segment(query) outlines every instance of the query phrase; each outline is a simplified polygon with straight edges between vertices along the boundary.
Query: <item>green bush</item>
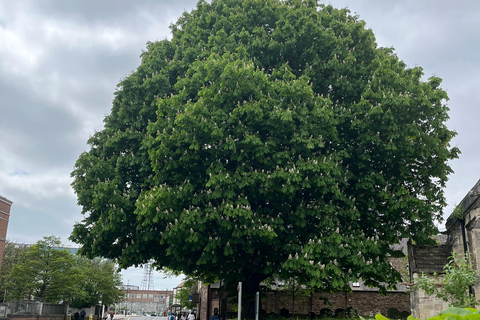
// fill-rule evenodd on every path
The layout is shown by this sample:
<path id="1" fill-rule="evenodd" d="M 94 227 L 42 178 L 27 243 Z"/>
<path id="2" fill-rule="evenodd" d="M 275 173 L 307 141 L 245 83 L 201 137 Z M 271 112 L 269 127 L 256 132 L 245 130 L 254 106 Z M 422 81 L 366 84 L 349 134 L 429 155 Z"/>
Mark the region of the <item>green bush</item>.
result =
<path id="1" fill-rule="evenodd" d="M 477 302 L 474 297 L 469 294 L 469 286 L 471 286 L 479 280 L 480 276 L 471 262 L 470 256 L 468 254 L 460 259 L 453 253 L 452 259 L 449 262 L 444 268 L 445 275 L 439 278 L 436 273 L 433 278 L 424 274 L 423 274 L 416 280 L 413 289 L 423 289 L 428 295 L 433 295 L 447 302 L 452 307 L 465 308 L 473 305 Z M 440 284 L 436 282 L 440 280 Z"/>

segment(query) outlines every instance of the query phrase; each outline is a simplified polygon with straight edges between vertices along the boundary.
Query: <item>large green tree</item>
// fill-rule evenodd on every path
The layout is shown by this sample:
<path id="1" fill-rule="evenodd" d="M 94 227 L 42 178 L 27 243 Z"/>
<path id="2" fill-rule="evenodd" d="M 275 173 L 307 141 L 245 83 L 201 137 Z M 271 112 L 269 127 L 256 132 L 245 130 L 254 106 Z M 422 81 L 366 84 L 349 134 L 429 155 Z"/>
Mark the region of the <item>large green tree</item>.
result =
<path id="1" fill-rule="evenodd" d="M 455 133 L 446 127 L 448 117 L 447 96 L 437 76 L 424 81 L 422 67 L 408 68 L 396 55 L 393 49 L 377 47 L 373 32 L 365 28 L 365 23 L 345 9 L 338 10 L 310 0 L 215 0 L 210 3 L 201 0 L 192 12 L 183 14 L 171 27 L 172 39 L 148 43 L 139 68 L 118 84 L 111 112 L 104 120 L 105 128 L 87 140 L 92 149 L 80 155 L 75 165 L 72 184 L 85 218 L 75 226 L 70 239 L 82 245 L 81 253 L 89 257 L 101 256 L 116 260 L 121 267 L 142 264 L 153 258 L 158 268 L 168 268 L 208 281 L 220 279 L 231 289 L 242 280 L 246 291 L 256 291 L 261 281 L 274 274 L 293 274 L 311 287 L 322 289 L 343 288 L 348 281 L 363 278 L 367 285 L 393 284 L 401 278 L 388 262 L 388 256 L 399 256 L 390 246 L 406 236 L 422 244 L 436 231 L 435 221 L 440 220 L 445 202 L 443 188 L 451 170 L 447 161 L 457 157 L 458 151 L 449 144 Z"/>

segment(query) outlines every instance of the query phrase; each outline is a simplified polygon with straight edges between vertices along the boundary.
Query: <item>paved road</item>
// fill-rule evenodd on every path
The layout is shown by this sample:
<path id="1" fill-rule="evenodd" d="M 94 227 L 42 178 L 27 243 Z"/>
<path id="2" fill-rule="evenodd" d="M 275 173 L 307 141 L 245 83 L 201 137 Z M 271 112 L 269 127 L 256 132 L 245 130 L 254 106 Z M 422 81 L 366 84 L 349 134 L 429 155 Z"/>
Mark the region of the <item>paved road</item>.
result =
<path id="1" fill-rule="evenodd" d="M 159 316 L 154 316 L 156 317 L 150 316 L 143 316 L 137 315 L 139 316 L 131 315 L 127 315 L 126 317 L 122 315 L 116 315 L 114 318 L 114 320 L 167 320 L 167 317 Z"/>

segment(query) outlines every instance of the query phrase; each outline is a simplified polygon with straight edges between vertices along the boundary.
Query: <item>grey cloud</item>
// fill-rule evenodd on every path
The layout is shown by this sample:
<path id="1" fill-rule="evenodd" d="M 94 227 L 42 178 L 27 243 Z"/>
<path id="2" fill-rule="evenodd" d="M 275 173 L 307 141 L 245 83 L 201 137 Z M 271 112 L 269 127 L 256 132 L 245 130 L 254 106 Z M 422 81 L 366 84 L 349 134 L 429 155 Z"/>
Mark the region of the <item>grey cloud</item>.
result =
<path id="1" fill-rule="evenodd" d="M 0 36 L 4 36 L 10 47 L 0 49 L 0 150 L 0 194 L 14 201 L 7 237 L 11 241 L 32 243 L 48 235 L 59 236 L 66 243 L 74 222 L 83 219 L 70 186 L 70 172 L 78 155 L 85 149 L 88 136 L 101 129 L 103 116 L 109 113 L 116 83 L 139 65 L 139 57 L 146 42 L 169 37 L 168 25 L 176 20 L 183 10 L 193 6 L 193 2 L 176 1 L 175 5 L 154 1 L 138 3 L 130 1 L 86 2 L 32 1 L 14 1 L 0 2 Z M 175 282 L 165 286 L 171 288 L 179 282 Z"/>
<path id="2" fill-rule="evenodd" d="M 35 206 L 26 206 L 22 204 L 22 197 L 15 197 L 13 207 L 15 214 L 11 214 L 7 237 L 12 241 L 28 243 L 33 243 L 45 236 L 54 235 L 61 238 L 64 243 L 68 242 L 68 238 L 73 228 L 72 220 L 80 220 L 80 214 L 70 214 L 77 210 L 72 203 L 72 199 L 63 199 L 61 198 L 55 199 L 55 203 L 51 203 L 51 199 L 45 200 L 40 200 L 35 202 Z M 45 221 L 53 221 L 56 223 L 45 223 Z"/>
<path id="3" fill-rule="evenodd" d="M 19 143 L 14 140 L 2 140 L 0 145 L 6 145 L 7 149 L 16 154 L 19 158 L 30 159 L 36 163 L 37 168 L 64 165 L 66 160 L 71 160 L 71 157 L 65 157 L 75 148 L 68 142 L 72 132 L 80 127 L 79 119 L 75 119 L 69 114 L 63 110 L 56 109 L 50 106 L 48 101 L 41 99 L 30 91 L 25 89 L 29 87 L 25 83 L 21 83 L 0 77 L 0 96 L 2 96 L 2 116 L 0 120 L 1 131 L 5 134 L 9 131 L 14 133 L 18 132 L 22 133 L 22 143 Z"/>
<path id="4" fill-rule="evenodd" d="M 185 9 L 192 8 L 196 2 L 191 0 L 183 0 L 172 2 L 150 0 L 139 2 L 124 0 L 117 1 L 113 0 L 103 1 L 56 1 L 53 0 L 49 1 L 29 1 L 28 4 L 34 11 L 43 16 L 55 19 L 61 19 L 77 21 L 80 24 L 96 25 L 100 27 L 109 26 L 119 26 L 137 29 L 145 28 L 145 21 L 160 21 L 168 24 L 176 19 Z"/>
<path id="5" fill-rule="evenodd" d="M 428 69 L 442 62 L 442 60 L 459 58 L 459 56 L 470 59 L 475 57 L 475 50 L 457 50 L 463 46 L 478 47 L 480 43 L 480 37 L 475 26 L 480 19 L 480 3 L 475 1 L 466 1 L 453 5 L 451 1 L 442 0 L 438 1 L 416 1 L 412 0 L 391 2 L 378 0 L 370 1 L 361 0 L 359 1 L 338 0 L 330 2 L 334 5 L 348 8 L 353 12 L 357 12 L 362 20 L 366 21 L 367 27 L 372 29 L 375 34 L 380 45 L 385 46 L 393 46 L 399 53 L 400 58 L 412 66 L 416 63 Z"/>

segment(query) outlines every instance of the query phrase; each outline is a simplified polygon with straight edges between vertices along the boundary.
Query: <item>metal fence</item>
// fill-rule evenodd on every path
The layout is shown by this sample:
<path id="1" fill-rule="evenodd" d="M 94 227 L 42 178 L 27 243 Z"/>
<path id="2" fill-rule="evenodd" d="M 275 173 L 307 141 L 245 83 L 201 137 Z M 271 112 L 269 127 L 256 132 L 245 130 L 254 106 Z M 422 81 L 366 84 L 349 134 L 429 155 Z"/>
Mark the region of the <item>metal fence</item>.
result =
<path id="1" fill-rule="evenodd" d="M 62 305 L 57 304 L 43 303 L 42 315 L 59 314 L 66 314 L 65 305 L 61 304 Z"/>
<path id="2" fill-rule="evenodd" d="M 45 303 L 41 301 L 23 300 L 14 300 L 0 305 L 0 317 L 5 317 L 9 314 L 29 314 L 42 315 L 61 314 L 65 314 L 65 305 L 61 304 L 57 304 Z"/>
<path id="3" fill-rule="evenodd" d="M 8 304 L 4 303 L 1 303 L 0 306 L 0 318 L 6 318 L 8 313 L 7 312 Z"/>

